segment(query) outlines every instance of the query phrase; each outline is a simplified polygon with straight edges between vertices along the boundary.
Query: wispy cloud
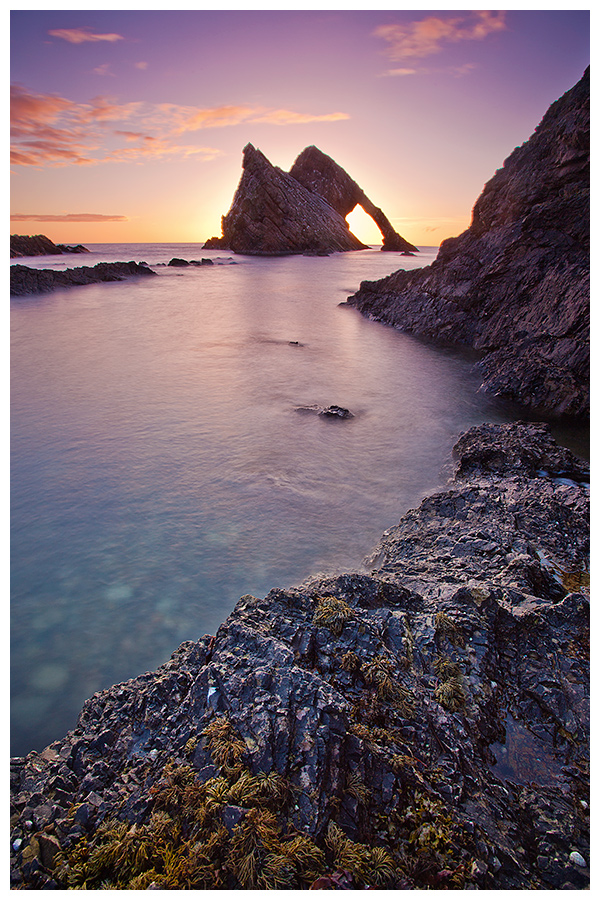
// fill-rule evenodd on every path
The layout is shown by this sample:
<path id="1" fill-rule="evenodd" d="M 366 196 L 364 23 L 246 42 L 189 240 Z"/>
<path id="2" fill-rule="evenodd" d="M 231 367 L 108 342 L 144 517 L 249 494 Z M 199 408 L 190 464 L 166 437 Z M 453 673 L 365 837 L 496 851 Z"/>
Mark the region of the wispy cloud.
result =
<path id="1" fill-rule="evenodd" d="M 105 76 L 109 75 L 110 76 L 115 77 L 114 73 L 110 69 L 110 63 L 105 63 L 98 66 L 93 69 L 93 73 L 101 76 Z"/>
<path id="2" fill-rule="evenodd" d="M 10 214 L 11 221 L 20 222 L 26 222 L 30 221 L 41 222 L 77 222 L 82 223 L 123 222 L 129 221 L 128 216 L 118 215 L 109 215 L 90 213 L 72 213 L 59 215 L 37 214 L 17 214 Z"/>
<path id="3" fill-rule="evenodd" d="M 485 39 L 488 35 L 506 29 L 506 13 L 502 11 L 473 11 L 456 16 L 448 17 L 430 16 L 407 24 L 393 23 L 379 26 L 373 33 L 376 37 L 382 38 L 387 44 L 385 52 L 392 62 L 412 61 L 429 57 L 442 51 L 448 44 Z M 417 70 L 411 70 L 407 66 L 388 70 L 388 74 L 406 75 L 415 74 Z M 457 69 L 454 74 L 466 74 L 466 71 L 461 72 Z"/>
<path id="4" fill-rule="evenodd" d="M 48 34 L 71 43 L 76 44 L 87 42 L 102 42 L 100 41 L 115 42 L 124 39 L 123 36 L 115 33 L 98 34 L 93 32 L 87 28 L 74 28 L 70 29 L 58 29 L 50 30 Z"/>
<path id="5" fill-rule="evenodd" d="M 478 67 L 473 63 L 466 63 L 459 66 L 448 66 L 443 68 L 435 67 L 427 67 L 409 68 L 405 67 L 388 69 L 390 70 L 382 74 L 385 76 L 397 76 L 430 75 L 443 73 L 457 78 L 471 74 L 472 71 Z"/>
<path id="6" fill-rule="evenodd" d="M 11 158 L 14 165 L 42 166 L 79 165 L 173 157 L 189 158 L 193 156 L 204 161 L 214 159 L 222 152 L 215 148 L 180 142 L 182 134 L 213 128 L 231 127 L 245 123 L 275 124 L 283 126 L 319 122 L 334 122 L 350 118 L 346 113 L 313 114 L 281 109 L 236 105 L 208 108 L 138 102 L 121 103 L 111 96 L 98 96 L 86 103 L 76 103 L 60 96 L 34 93 L 19 84 L 11 87 L 11 129 L 13 141 Z"/>
<path id="7" fill-rule="evenodd" d="M 179 134 L 208 128 L 229 127 L 245 123 L 252 123 L 286 125 L 306 124 L 316 122 L 334 122 L 351 118 L 348 114 L 340 112 L 321 114 L 300 113 L 295 111 L 262 107 L 252 107 L 240 105 L 230 105 L 213 108 L 196 108 L 179 106 L 174 104 L 161 104 L 159 110 L 171 119 Z"/>

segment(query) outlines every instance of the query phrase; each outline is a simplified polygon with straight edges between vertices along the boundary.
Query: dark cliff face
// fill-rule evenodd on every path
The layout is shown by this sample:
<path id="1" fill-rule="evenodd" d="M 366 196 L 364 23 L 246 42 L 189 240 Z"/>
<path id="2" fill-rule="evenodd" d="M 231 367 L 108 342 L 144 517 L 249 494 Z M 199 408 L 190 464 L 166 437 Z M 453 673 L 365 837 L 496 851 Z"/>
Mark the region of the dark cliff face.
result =
<path id="1" fill-rule="evenodd" d="M 293 253 L 347 251 L 365 249 L 365 245 L 350 232 L 345 217 L 358 203 L 374 218 L 384 237 L 384 249 L 411 251 L 418 249 L 397 235 L 383 213 L 371 204 L 360 188 L 341 167 L 315 147 L 309 147 L 299 156 L 290 173 L 273 166 L 264 155 L 249 143 L 244 149 L 243 174 L 228 214 L 222 218 L 222 238 L 212 238 L 205 244 L 206 248 L 228 249 L 234 252 L 253 255 L 269 255 Z"/>
<path id="2" fill-rule="evenodd" d="M 430 267 L 409 272 L 400 271 L 378 282 L 365 283 L 348 302 L 369 316 L 426 339 L 471 347 L 482 352 L 481 369 L 486 390 L 535 408 L 556 414 L 589 415 L 589 69 L 578 84 L 552 105 L 531 138 L 512 153 L 484 189 L 474 207 L 471 227 L 461 235 L 443 242 L 436 260 Z"/>

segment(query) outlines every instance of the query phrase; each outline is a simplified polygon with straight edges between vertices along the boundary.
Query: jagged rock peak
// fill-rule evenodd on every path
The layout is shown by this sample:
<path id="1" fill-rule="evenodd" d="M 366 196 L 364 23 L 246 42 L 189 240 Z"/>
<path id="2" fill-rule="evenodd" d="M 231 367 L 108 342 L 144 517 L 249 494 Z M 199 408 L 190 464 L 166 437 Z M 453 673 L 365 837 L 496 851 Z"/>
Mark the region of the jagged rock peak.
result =
<path id="1" fill-rule="evenodd" d="M 271 164 L 265 155 L 251 143 L 248 143 L 243 149 L 243 156 L 242 167 L 244 170 L 253 166 L 264 165 L 272 168 Z"/>
<path id="2" fill-rule="evenodd" d="M 418 249 L 398 235 L 382 212 L 370 202 L 362 190 L 338 164 L 315 147 L 308 147 L 298 158 L 291 172 L 287 173 L 272 164 L 260 150 L 249 142 L 243 149 L 243 173 L 228 214 L 222 218 L 222 237 L 209 239 L 204 246 L 208 249 L 228 249 L 239 253 L 257 255 L 345 251 L 365 249 L 365 245 L 350 232 L 345 216 L 358 204 L 375 220 L 385 240 L 382 249 L 410 252 Z"/>

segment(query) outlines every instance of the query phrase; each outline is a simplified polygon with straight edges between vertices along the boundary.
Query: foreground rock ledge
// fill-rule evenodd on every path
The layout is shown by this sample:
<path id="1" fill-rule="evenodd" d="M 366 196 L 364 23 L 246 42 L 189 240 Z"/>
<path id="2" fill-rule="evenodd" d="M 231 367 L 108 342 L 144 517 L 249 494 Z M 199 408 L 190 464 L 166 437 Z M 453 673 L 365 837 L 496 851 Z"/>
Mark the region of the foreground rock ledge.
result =
<path id="1" fill-rule="evenodd" d="M 320 576 L 290 590 L 272 590 L 264 600 L 245 595 L 215 636 L 183 644 L 162 668 L 94 695 L 85 705 L 75 730 L 42 752 L 11 760 L 12 886 L 16 888 L 221 889 L 364 889 L 584 889 L 589 883 L 589 718 L 588 477 L 585 464 L 555 444 L 545 425 L 519 424 L 472 428 L 456 444 L 456 474 L 445 490 L 430 497 L 387 532 L 371 558 L 370 573 Z"/>

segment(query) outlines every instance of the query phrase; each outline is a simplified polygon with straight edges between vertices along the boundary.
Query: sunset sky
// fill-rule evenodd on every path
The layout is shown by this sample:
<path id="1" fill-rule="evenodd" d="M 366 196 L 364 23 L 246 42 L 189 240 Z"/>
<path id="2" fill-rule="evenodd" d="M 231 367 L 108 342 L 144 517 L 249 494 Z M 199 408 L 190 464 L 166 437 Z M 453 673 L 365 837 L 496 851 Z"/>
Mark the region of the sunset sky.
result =
<path id="1" fill-rule="evenodd" d="M 560 11 L 380 10 L 375 11 L 137 10 L 12 10 L 11 15 L 11 234 L 45 234 L 56 242 L 193 242 L 221 234 L 220 217 L 227 212 L 241 174 L 242 148 L 251 141 L 276 165 L 287 170 L 304 147 L 314 144 L 344 167 L 405 238 L 418 245 L 434 245 L 468 227 L 473 202 L 513 148 L 528 139 L 550 104 L 578 81 L 589 61 L 589 10 Z M 381 241 L 376 226 L 349 216 L 353 232 L 370 244 Z"/>

